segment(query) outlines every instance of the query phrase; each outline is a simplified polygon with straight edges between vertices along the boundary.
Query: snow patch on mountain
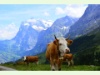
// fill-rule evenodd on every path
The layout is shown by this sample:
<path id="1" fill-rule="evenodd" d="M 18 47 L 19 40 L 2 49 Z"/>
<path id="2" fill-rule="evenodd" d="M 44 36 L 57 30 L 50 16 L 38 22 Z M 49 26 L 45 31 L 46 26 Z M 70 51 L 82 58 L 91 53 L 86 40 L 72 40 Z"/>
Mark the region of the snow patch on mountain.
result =
<path id="1" fill-rule="evenodd" d="M 25 21 L 24 26 L 29 26 L 30 24 L 26 22 Z"/>
<path id="2" fill-rule="evenodd" d="M 54 21 L 50 20 L 38 19 L 30 18 L 32 19 L 29 19 L 23 22 L 23 25 L 26 26 L 32 26 L 32 28 L 40 32 L 40 31 L 45 30 L 50 27 L 52 26 L 53 22 Z"/>
<path id="3" fill-rule="evenodd" d="M 64 26 L 60 29 L 65 29 L 63 30 L 68 29 L 71 27 L 67 26 Z"/>
<path id="4" fill-rule="evenodd" d="M 52 26 L 53 22 L 54 21 L 50 20 L 45 21 L 47 20 L 42 20 L 42 21 L 45 26 L 46 28 L 47 26 L 47 28 Z"/>
<path id="5" fill-rule="evenodd" d="M 40 26 L 33 25 L 32 28 L 38 31 L 46 30 L 46 29 Z"/>

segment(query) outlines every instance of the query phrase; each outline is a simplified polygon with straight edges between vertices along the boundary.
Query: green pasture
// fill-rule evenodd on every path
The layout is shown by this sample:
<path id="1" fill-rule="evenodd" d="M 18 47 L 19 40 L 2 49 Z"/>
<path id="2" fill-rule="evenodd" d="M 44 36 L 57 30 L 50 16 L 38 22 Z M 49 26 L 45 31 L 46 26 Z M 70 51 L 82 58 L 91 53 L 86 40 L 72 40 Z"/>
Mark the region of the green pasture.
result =
<path id="1" fill-rule="evenodd" d="M 10 64 L 5 63 L 7 64 L 1 64 L 4 66 L 10 67 L 20 71 L 51 71 L 50 66 L 49 64 L 40 64 L 36 65 L 35 63 L 30 63 L 28 67 L 26 64 L 17 65 L 16 63 L 16 65 L 9 63 Z M 77 65 L 71 66 L 67 66 L 67 64 L 63 64 L 62 67 L 62 71 L 99 71 L 100 70 L 100 66 L 88 65 Z"/>

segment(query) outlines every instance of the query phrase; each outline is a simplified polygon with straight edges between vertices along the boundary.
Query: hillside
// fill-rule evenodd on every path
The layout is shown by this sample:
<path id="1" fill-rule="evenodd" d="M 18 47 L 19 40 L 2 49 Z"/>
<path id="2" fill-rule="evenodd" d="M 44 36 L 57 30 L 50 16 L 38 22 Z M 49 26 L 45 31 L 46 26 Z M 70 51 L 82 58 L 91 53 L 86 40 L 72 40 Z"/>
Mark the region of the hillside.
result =
<path id="1" fill-rule="evenodd" d="M 74 39 L 74 41 L 72 45 L 70 46 L 71 50 L 71 54 L 72 53 L 74 54 L 74 58 L 75 64 L 88 65 L 100 65 L 99 63 L 100 61 L 100 12 L 99 8 L 100 10 L 100 5 L 98 4 L 90 4 L 85 11 L 82 17 L 72 25 L 71 26 L 68 33 L 64 36 L 67 37 L 70 33 L 70 37 Z M 43 41 L 45 40 L 49 41 L 46 38 L 45 36 L 45 39 L 43 40 L 38 41 L 40 42 L 42 41 L 41 45 L 39 44 L 37 45 L 40 45 L 35 47 L 38 47 L 35 49 L 39 48 L 41 50 L 40 46 L 42 45 L 43 46 L 44 44 L 42 43 L 46 41 Z M 56 26 L 55 28 L 57 28 Z M 47 61 L 46 62 L 47 64 Z"/>
<path id="2" fill-rule="evenodd" d="M 0 63 L 4 63 L 8 61 L 8 62 L 14 60 L 14 61 L 20 58 L 21 57 L 17 54 L 15 53 L 17 53 L 17 49 L 13 48 L 12 46 L 14 42 L 15 41 L 6 40 L 4 41 L 0 41 Z"/>
<path id="3" fill-rule="evenodd" d="M 74 55 L 75 53 L 75 59 L 74 59 L 76 64 L 87 65 L 100 65 L 99 61 L 100 63 L 100 28 L 96 28 L 95 30 L 89 33 L 88 34 L 78 38 L 74 40 L 74 41 L 71 47 L 71 51 Z"/>
<path id="4" fill-rule="evenodd" d="M 71 53 L 73 53 L 75 57 L 74 58 L 75 64 L 78 64 L 85 65 L 83 64 L 88 65 L 100 65 L 99 63 L 100 61 L 100 12 L 99 8 L 100 10 L 100 6 L 99 4 L 95 4 L 94 6 L 94 4 L 90 4 L 85 11 L 83 15 L 76 23 L 71 26 L 68 34 L 66 34 L 66 36 L 70 34 L 71 38 L 75 39 L 74 40 L 74 41 L 70 48 L 71 48 Z"/>
<path id="5" fill-rule="evenodd" d="M 95 30 L 83 36 L 79 37 L 74 40 L 72 41 L 74 41 L 72 45 L 70 46 L 71 52 L 72 53 L 74 54 L 74 64 L 77 65 L 100 65 L 99 61 L 100 63 L 100 28 L 96 28 Z M 45 64 L 50 63 L 46 60 L 45 55 L 45 51 L 44 53 L 37 55 L 40 57 L 40 61 L 39 59 L 40 63 L 44 64 L 43 63 L 45 63 Z"/>

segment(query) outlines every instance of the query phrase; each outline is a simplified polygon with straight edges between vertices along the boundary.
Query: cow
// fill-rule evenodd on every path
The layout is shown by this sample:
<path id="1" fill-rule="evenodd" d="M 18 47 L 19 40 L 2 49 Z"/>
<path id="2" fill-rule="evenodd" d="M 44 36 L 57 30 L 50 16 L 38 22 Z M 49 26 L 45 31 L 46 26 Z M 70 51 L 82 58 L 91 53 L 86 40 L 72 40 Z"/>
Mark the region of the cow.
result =
<path id="1" fill-rule="evenodd" d="M 73 65 L 74 65 L 73 58 L 73 54 L 69 53 L 70 54 L 64 54 L 63 58 L 63 62 L 67 62 L 68 64 L 68 66 Z"/>
<path id="2" fill-rule="evenodd" d="M 54 34 L 55 40 L 47 45 L 46 55 L 46 59 L 50 61 L 51 70 L 54 70 L 52 71 L 57 70 L 61 70 L 61 68 L 62 60 L 59 58 L 63 58 L 64 54 L 71 52 L 69 51 L 71 50 L 67 47 L 72 44 L 73 41 L 71 40 L 68 39 L 70 38 L 65 38 L 63 37 L 57 38 Z"/>
<path id="3" fill-rule="evenodd" d="M 38 64 L 38 60 L 39 60 L 38 56 L 24 56 L 24 62 L 28 63 L 26 64 L 29 65 L 29 63 L 34 63 Z"/>

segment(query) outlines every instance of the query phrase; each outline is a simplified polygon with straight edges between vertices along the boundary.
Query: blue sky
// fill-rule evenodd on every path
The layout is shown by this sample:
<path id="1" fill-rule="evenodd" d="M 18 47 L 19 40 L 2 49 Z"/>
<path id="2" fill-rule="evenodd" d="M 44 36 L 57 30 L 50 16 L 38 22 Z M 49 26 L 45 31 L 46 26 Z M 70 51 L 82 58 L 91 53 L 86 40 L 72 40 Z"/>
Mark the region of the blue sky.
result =
<path id="1" fill-rule="evenodd" d="M 32 4 L 34 5 L 30 4 L 7 4 L 9 5 L 5 4 L 0 4 L 0 40 L 10 39 L 14 37 L 18 31 L 18 30 L 20 26 L 21 22 L 25 21 L 31 18 L 39 19 L 50 20 L 54 21 L 59 18 L 66 16 L 76 17 L 77 18 L 81 17 L 84 12 L 84 10 L 85 10 L 87 6 L 86 4 L 84 5 L 73 5 L 75 4 L 70 5 L 66 4 L 68 5 L 64 4 Z"/>

